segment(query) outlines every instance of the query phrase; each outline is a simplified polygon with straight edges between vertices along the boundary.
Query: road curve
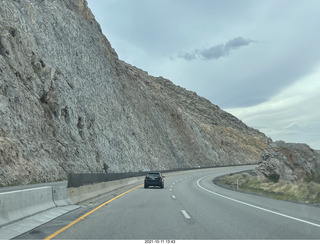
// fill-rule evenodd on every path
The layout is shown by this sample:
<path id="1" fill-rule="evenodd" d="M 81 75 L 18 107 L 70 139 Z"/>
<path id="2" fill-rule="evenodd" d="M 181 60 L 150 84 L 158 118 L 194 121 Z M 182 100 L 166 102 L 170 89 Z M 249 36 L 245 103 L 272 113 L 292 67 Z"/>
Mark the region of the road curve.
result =
<path id="1" fill-rule="evenodd" d="M 186 239 L 190 240 L 239 239 L 257 239 L 261 240 L 268 239 L 320 239 L 320 209 L 316 207 L 284 201 L 280 201 L 254 195 L 228 190 L 217 186 L 212 183 L 212 179 L 220 175 L 251 169 L 254 166 L 241 166 L 210 169 L 202 169 L 180 173 L 168 174 L 165 180 L 165 189 L 151 188 L 145 189 L 141 186 L 120 196 L 116 195 L 109 196 L 93 204 L 96 206 L 84 206 L 79 210 L 70 213 L 19 237 L 18 239 L 36 239 L 50 236 L 50 239 L 69 239 L 130 240 L 181 240 Z M 89 210 L 93 211 L 88 214 Z"/>

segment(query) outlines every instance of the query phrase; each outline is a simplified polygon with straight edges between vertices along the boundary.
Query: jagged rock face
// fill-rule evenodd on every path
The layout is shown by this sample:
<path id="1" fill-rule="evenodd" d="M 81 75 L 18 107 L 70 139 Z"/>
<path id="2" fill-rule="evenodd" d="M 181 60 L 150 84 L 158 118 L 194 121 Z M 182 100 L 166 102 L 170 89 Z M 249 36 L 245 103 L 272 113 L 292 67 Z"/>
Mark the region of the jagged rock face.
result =
<path id="1" fill-rule="evenodd" d="M 261 176 L 268 176 L 275 173 L 279 175 L 281 180 L 289 182 L 297 182 L 302 181 L 313 175 L 320 175 L 320 153 L 314 150 L 305 144 L 291 143 L 286 143 L 282 141 L 276 141 L 278 142 L 271 143 L 266 147 L 265 152 L 261 155 L 261 159 L 260 164 L 255 170 L 255 174 Z"/>
<path id="2" fill-rule="evenodd" d="M 83 173 L 104 172 L 103 164 L 108 164 L 110 172 L 124 172 L 151 169 L 156 170 L 202 166 L 240 164 L 257 162 L 269 139 L 258 131 L 248 127 L 236 118 L 192 92 L 186 90 L 161 77 L 152 77 L 145 72 L 118 59 L 117 55 L 109 43 L 84 0 L 51 1 L 47 0 L 2 0 L 0 10 L 0 185 L 53 181 L 65 178 L 68 172 Z"/>

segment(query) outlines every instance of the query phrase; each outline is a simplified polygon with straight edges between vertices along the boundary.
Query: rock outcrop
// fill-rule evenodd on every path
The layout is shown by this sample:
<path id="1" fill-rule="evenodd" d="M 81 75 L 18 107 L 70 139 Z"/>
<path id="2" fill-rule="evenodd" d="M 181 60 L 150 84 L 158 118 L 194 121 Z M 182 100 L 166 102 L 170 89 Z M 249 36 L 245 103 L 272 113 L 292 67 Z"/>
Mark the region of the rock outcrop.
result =
<path id="1" fill-rule="evenodd" d="M 270 175 L 278 175 L 281 180 L 289 182 L 300 182 L 306 180 L 314 180 L 318 181 L 320 174 L 320 153 L 314 150 L 305 144 L 291 143 L 286 143 L 282 141 L 277 141 L 268 145 L 261 157 L 260 165 L 255 169 L 255 174 L 261 176 L 270 177 Z"/>
<path id="2" fill-rule="evenodd" d="M 233 116 L 225 112 L 205 99 L 161 77 L 152 77 L 145 72 L 120 60 L 101 30 L 85 0 L 66 0 L 62 1 L 36 0 L 2 0 L 0 7 L 0 185 L 25 184 L 32 182 L 43 182 L 65 179 L 68 172 L 80 173 L 103 172 L 106 163 L 110 172 L 124 172 L 148 169 L 157 170 L 203 166 L 255 163 L 270 140 L 262 133 L 249 127 Z"/>

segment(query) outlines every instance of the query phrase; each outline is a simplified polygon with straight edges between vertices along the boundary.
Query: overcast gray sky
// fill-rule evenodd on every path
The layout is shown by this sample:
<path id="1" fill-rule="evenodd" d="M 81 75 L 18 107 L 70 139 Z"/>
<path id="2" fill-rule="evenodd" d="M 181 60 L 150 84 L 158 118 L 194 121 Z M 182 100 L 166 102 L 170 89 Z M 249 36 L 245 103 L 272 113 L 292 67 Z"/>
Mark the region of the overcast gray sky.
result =
<path id="1" fill-rule="evenodd" d="M 274 140 L 283 140 L 287 142 L 306 143 L 316 150 L 320 148 L 320 0 L 314 0 L 157 0 L 86 0 L 107 38 L 122 60 L 146 71 L 152 76 L 162 76 L 170 80 L 175 84 L 195 92 L 199 95 L 206 98 L 226 111 L 231 113 L 250 126 L 258 129 Z"/>

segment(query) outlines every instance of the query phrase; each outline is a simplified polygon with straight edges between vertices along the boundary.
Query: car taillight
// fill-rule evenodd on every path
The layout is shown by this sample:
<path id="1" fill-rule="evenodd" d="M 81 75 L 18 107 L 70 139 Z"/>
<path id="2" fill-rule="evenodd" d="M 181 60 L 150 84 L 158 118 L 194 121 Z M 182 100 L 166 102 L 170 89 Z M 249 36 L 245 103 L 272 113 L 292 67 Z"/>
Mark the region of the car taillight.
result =
<path id="1" fill-rule="evenodd" d="M 160 181 L 162 181 L 162 177 L 160 177 Z"/>

